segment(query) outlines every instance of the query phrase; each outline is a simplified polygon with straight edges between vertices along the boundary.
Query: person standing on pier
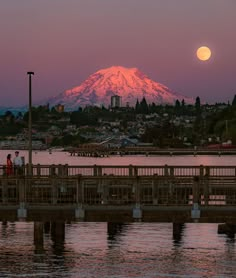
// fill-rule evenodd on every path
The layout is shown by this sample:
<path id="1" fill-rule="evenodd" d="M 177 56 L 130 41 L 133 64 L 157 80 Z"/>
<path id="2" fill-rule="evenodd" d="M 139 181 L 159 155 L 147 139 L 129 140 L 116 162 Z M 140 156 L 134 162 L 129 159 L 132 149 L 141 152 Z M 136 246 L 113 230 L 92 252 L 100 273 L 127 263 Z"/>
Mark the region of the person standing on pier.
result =
<path id="1" fill-rule="evenodd" d="M 6 174 L 8 175 L 12 175 L 13 173 L 13 164 L 11 160 L 11 154 L 8 154 L 7 157 L 7 161 Z"/>
<path id="2" fill-rule="evenodd" d="M 23 163 L 21 157 L 19 155 L 19 151 L 15 151 L 15 156 L 13 161 L 14 169 L 14 173 L 17 174 L 21 174 L 22 172 L 22 167 Z"/>

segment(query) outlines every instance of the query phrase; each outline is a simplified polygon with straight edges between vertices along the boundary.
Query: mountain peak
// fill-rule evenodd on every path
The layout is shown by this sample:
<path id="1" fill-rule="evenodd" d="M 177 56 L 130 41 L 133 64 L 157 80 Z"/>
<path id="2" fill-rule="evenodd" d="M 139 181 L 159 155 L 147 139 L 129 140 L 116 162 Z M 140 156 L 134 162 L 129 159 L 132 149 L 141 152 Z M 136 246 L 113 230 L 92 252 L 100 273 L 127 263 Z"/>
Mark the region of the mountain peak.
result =
<path id="1" fill-rule="evenodd" d="M 111 66 L 111 67 L 103 69 L 98 70 L 97 73 L 102 73 L 100 74 L 109 73 L 107 72 L 115 74 L 116 73 L 121 72 L 126 74 L 130 74 L 135 72 L 139 70 L 138 69 L 134 67 L 135 68 L 129 68 L 121 66 Z"/>
<path id="2" fill-rule="evenodd" d="M 117 75 L 122 74 L 127 77 L 131 75 L 137 75 L 137 77 L 141 78 L 146 78 L 148 77 L 137 68 L 133 67 L 134 68 L 128 68 L 121 66 L 113 66 L 108 68 L 102 69 L 100 70 L 95 73 L 96 75 L 96 73 L 104 75 Z"/>
<path id="3" fill-rule="evenodd" d="M 83 107 L 87 105 L 104 105 L 108 107 L 110 104 L 111 96 L 116 95 L 120 95 L 124 107 L 128 102 L 130 106 L 134 106 L 137 100 L 141 101 L 144 96 L 147 102 L 147 103 L 166 104 L 173 104 L 177 99 L 181 100 L 184 99 L 186 103 L 193 103 L 193 99 L 185 97 L 172 91 L 164 85 L 152 80 L 137 68 L 128 68 L 121 66 L 112 66 L 112 67 L 101 69 L 91 75 L 83 82 L 78 86 L 74 87 L 55 97 L 49 100 L 50 105 L 63 104 L 68 109 L 76 109 L 80 106 Z"/>

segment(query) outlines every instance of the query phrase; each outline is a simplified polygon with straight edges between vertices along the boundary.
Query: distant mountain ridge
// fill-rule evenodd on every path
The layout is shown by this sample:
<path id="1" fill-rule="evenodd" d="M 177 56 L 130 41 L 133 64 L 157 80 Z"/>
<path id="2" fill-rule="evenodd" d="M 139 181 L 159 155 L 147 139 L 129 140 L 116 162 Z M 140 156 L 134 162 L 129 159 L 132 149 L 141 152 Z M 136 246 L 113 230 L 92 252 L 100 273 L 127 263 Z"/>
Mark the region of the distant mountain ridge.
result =
<path id="1" fill-rule="evenodd" d="M 164 85 L 154 81 L 136 68 L 127 68 L 120 66 L 112 66 L 112 67 L 100 70 L 91 75 L 83 82 L 78 86 L 72 88 L 47 100 L 50 105 L 53 106 L 60 104 L 64 105 L 66 109 L 75 110 L 81 107 L 98 105 L 99 106 L 103 105 L 107 107 L 110 105 L 112 95 L 119 95 L 122 100 L 122 105 L 126 106 L 127 102 L 131 106 L 135 106 L 137 99 L 140 101 L 145 97 L 147 103 L 166 104 L 174 104 L 177 99 L 180 101 L 184 99 L 185 103 L 194 103 L 193 99 L 174 92 Z"/>

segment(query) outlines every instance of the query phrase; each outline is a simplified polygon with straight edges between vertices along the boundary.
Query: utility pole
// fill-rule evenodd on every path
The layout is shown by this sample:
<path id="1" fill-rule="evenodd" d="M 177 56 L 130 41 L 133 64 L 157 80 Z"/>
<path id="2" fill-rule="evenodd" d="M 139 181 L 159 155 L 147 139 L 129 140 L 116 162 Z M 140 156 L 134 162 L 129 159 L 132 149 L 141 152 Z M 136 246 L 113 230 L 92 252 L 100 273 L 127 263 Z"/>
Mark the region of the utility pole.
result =
<path id="1" fill-rule="evenodd" d="M 34 75 L 34 72 L 27 72 L 27 73 L 29 76 L 29 107 L 28 116 L 29 114 L 28 123 L 28 135 L 29 139 L 28 154 L 28 174 L 31 175 L 32 175 L 32 91 L 31 76 Z"/>

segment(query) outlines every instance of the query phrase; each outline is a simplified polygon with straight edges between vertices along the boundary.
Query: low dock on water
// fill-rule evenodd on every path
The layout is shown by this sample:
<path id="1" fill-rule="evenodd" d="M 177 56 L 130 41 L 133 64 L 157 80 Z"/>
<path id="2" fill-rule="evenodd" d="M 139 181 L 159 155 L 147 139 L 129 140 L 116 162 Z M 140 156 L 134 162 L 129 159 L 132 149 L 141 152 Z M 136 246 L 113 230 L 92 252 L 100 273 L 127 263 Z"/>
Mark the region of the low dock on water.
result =
<path id="1" fill-rule="evenodd" d="M 236 155 L 236 149 L 229 149 L 225 148 L 215 149 L 200 148 L 194 149 L 195 148 L 189 149 L 191 148 L 181 149 L 162 149 L 155 147 L 136 147 L 114 148 L 98 148 L 90 147 L 92 148 L 86 147 L 86 148 L 82 147 L 80 148 L 76 148 L 68 150 L 71 156 L 75 156 L 98 157 L 105 157 L 113 155 L 118 155 L 122 156 L 129 155 L 145 155 L 147 156 L 156 155 L 170 156 L 187 155 L 195 156 L 200 155 L 214 155 L 218 156 L 225 155 Z"/>

